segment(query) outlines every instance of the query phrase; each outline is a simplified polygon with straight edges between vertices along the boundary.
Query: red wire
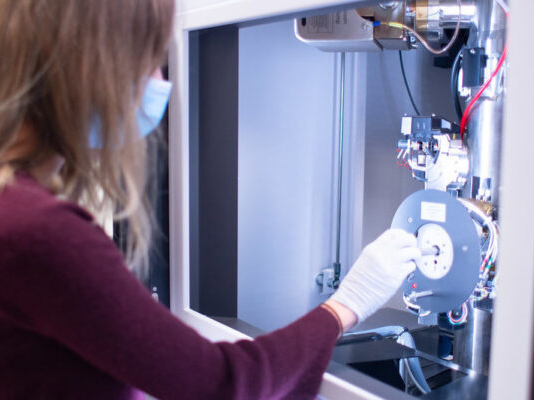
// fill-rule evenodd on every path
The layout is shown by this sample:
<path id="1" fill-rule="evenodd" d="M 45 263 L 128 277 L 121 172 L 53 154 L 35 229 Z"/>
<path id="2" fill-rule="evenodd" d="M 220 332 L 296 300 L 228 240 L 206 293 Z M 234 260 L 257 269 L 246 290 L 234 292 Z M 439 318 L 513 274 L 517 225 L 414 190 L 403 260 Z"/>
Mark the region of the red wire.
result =
<path id="1" fill-rule="evenodd" d="M 460 130 L 462 141 L 463 139 L 465 130 L 470 117 L 470 115 L 475 104 L 480 97 L 490 84 L 501 68 L 504 62 L 508 52 L 508 44 L 506 44 L 502 54 L 500 58 L 496 68 L 488 80 L 479 90 L 469 103 L 463 114 L 460 126 Z"/>

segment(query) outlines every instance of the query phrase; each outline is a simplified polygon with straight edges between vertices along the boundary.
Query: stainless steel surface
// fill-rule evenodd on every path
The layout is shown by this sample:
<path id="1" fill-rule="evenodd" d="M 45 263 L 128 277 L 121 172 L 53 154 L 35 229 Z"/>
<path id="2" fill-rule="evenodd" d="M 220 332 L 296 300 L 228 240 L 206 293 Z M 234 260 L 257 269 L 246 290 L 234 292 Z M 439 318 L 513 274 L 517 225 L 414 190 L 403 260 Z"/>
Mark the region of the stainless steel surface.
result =
<path id="1" fill-rule="evenodd" d="M 488 378 L 481 374 L 469 374 L 467 376 L 452 382 L 431 392 L 422 399 L 429 400 L 486 400 L 488 393 Z"/>
<path id="2" fill-rule="evenodd" d="M 438 328 L 429 328 L 418 325 L 415 316 L 401 311 L 389 309 L 384 309 L 379 311 L 364 322 L 360 334 L 356 333 L 350 337 L 352 342 L 347 341 L 336 347 L 329 371 L 352 383 L 361 373 L 353 369 L 344 368 L 337 363 L 351 364 L 355 369 L 362 363 L 385 362 L 411 356 L 417 356 L 421 360 L 425 377 L 429 378 L 446 370 L 451 374 L 454 380 L 443 385 L 443 381 L 438 380 L 432 381 L 432 385 L 437 384 L 430 393 L 419 398 L 432 399 L 474 399 L 481 400 L 486 398 L 487 390 L 487 377 L 454 362 L 443 360 L 434 354 L 437 348 L 436 338 L 439 333 Z M 382 327 L 390 323 L 407 327 L 411 330 L 418 347 L 425 350 L 415 350 L 400 345 L 380 334 L 371 333 L 376 327 L 376 332 L 381 332 Z M 399 391 L 395 391 L 386 396 L 382 393 L 376 393 L 385 399 L 399 399 L 406 395 L 410 398 L 418 398 Z M 354 378 L 349 377 L 351 369 L 355 373 Z M 443 380 L 444 375 L 440 375 Z"/>
<path id="3" fill-rule="evenodd" d="M 353 9 L 329 14 L 319 15 L 295 19 L 294 26 L 296 36 L 300 41 L 327 52 L 337 52 L 352 51 L 373 52 L 380 51 L 382 48 L 378 42 L 374 38 L 372 22 L 363 18 Z"/>
<path id="4" fill-rule="evenodd" d="M 476 9 L 474 0 L 463 0 L 461 4 L 461 17 L 460 8 L 457 0 L 411 0 L 399 2 L 390 2 L 386 8 L 383 4 L 375 7 L 366 7 L 357 10 L 361 16 L 372 17 L 376 20 L 401 23 L 413 28 L 424 35 L 428 41 L 439 41 L 446 40 L 443 29 L 455 29 L 459 18 L 460 18 L 460 29 L 469 28 L 472 24 Z M 393 28 L 385 25 L 381 25 L 375 28 L 375 37 L 385 49 L 408 49 L 413 47 L 406 32 L 400 29 Z"/>
<path id="5" fill-rule="evenodd" d="M 379 7 L 385 10 L 391 10 L 396 8 L 400 6 L 403 2 L 401 1 L 384 1 L 379 3 Z"/>
<path id="6" fill-rule="evenodd" d="M 460 138 L 459 131 L 459 126 L 443 118 L 435 116 L 429 117 L 404 116 L 402 119 L 401 132 L 406 139 L 398 141 L 398 159 L 402 158 L 403 162 L 408 161 L 414 178 L 425 183 L 425 188 L 444 191 L 459 190 L 465 185 L 469 169 L 469 162 L 467 151 Z M 440 128 L 434 125 L 440 124 Z"/>
<path id="7" fill-rule="evenodd" d="M 450 361 L 444 360 L 440 358 L 430 354 L 423 352 L 419 351 L 416 351 L 416 355 L 422 357 L 438 364 L 439 364 L 443 365 L 452 370 L 460 372 L 466 375 L 472 374 L 474 372 L 473 371 L 460 365 Z"/>
<path id="8" fill-rule="evenodd" d="M 460 20 L 460 29 L 470 28 L 476 11 L 474 0 L 461 0 L 461 7 L 456 0 L 417 0 L 413 6 L 415 17 L 415 26 L 417 31 L 425 34 L 428 41 L 440 41 L 445 40 L 444 29 L 456 29 L 459 18 Z"/>
<path id="9" fill-rule="evenodd" d="M 495 1 L 483 0 L 476 0 L 476 13 L 467 44 L 469 48 L 480 47 L 485 48 L 487 54 L 494 57 L 499 56 L 504 47 L 505 33 L 507 19 L 505 14 L 501 7 Z"/>
<path id="10" fill-rule="evenodd" d="M 488 380 L 486 376 L 475 373 L 469 373 L 464 377 L 432 391 L 432 392 L 422 397 L 415 397 L 409 394 L 405 393 L 347 366 L 337 362 L 333 361 L 328 366 L 327 371 L 356 386 L 369 389 L 376 394 L 376 398 L 402 400 L 421 398 L 431 400 L 457 400 L 461 398 L 463 400 L 486 400 L 488 389 L 487 391 Z"/>
<path id="11" fill-rule="evenodd" d="M 454 29 L 457 23 L 459 12 L 459 8 L 456 0 L 436 0 L 428 2 L 428 16 L 432 19 L 438 18 L 438 24 L 441 29 Z M 475 0 L 462 0 L 461 5 L 461 28 L 469 28 L 471 25 L 476 14 Z"/>
<path id="12" fill-rule="evenodd" d="M 492 317 L 492 311 L 475 307 L 469 303 L 469 316 L 466 323 L 460 327 L 455 331 L 454 342 L 454 362 L 483 374 L 488 375 L 489 369 Z"/>
<path id="13" fill-rule="evenodd" d="M 384 24 L 374 27 L 370 20 L 396 22 L 409 26 L 424 34 L 428 41 L 441 41 L 447 39 L 444 34 L 444 29 L 456 29 L 457 22 L 460 17 L 460 28 L 469 28 L 472 24 L 475 14 L 476 8 L 473 0 L 463 0 L 460 8 L 457 0 L 412 0 L 410 1 L 382 2 L 375 6 L 358 8 L 326 15 L 312 16 L 295 20 L 295 31 L 298 39 L 324 51 L 334 52 L 349 51 L 378 51 L 382 49 L 395 50 L 406 50 L 417 47 L 414 39 L 404 30 L 389 26 Z"/>
<path id="14" fill-rule="evenodd" d="M 470 169 L 466 186 L 462 193 L 462 197 L 490 201 L 494 204 L 498 205 L 500 178 L 503 101 L 504 87 L 502 79 L 505 69 L 504 65 L 501 71 L 479 99 L 471 115 L 467 128 L 467 144 L 469 149 Z M 506 16 L 496 2 L 481 0 L 477 0 L 477 13 L 474 25 L 471 30 L 468 43 L 468 48 L 484 48 L 487 59 L 487 65 L 484 72 L 484 81 L 487 81 L 496 67 L 505 45 L 505 38 Z M 480 88 L 470 88 L 470 95 L 467 99 L 467 104 Z"/>
<path id="15" fill-rule="evenodd" d="M 366 335 L 367 341 L 359 341 L 355 336 L 354 342 L 342 344 L 335 347 L 332 358 L 334 361 L 345 364 L 380 361 L 407 358 L 416 356 L 416 351 L 403 345 L 399 344 L 393 339 L 372 338 Z"/>
<path id="16" fill-rule="evenodd" d="M 465 185 L 469 169 L 469 161 L 465 147 L 459 139 L 453 139 L 448 135 L 442 135 L 436 138 L 439 149 L 439 156 L 435 163 L 428 171 L 428 180 L 425 185 L 427 189 L 450 190 L 457 190 L 461 188 Z"/>
<path id="17" fill-rule="evenodd" d="M 466 186 L 461 197 L 472 198 L 491 202 L 495 205 L 498 205 L 498 196 L 500 177 L 501 145 L 502 129 L 502 120 L 503 102 L 502 97 L 494 99 L 488 97 L 479 99 L 479 104 L 472 113 L 471 119 L 468 125 L 467 142 L 469 148 L 470 168 Z"/>
<path id="18" fill-rule="evenodd" d="M 328 398 L 333 400 L 342 399 L 368 399 L 373 400 L 384 399 L 407 400 L 414 400 L 416 398 L 374 378 L 341 363 L 332 360 L 329 364 L 326 372 L 332 374 L 337 377 L 350 384 L 373 393 L 373 397 L 361 397 L 351 394 L 350 397 L 333 396 Z"/>

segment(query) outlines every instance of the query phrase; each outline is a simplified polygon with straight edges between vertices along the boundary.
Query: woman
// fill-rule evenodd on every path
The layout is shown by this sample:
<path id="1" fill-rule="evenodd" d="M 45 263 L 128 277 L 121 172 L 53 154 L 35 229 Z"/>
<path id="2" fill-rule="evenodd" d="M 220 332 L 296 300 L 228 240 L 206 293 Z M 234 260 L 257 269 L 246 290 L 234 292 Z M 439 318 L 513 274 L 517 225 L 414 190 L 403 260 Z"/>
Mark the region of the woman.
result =
<path id="1" fill-rule="evenodd" d="M 47 398 L 135 399 L 145 392 L 163 399 L 299 399 L 314 398 L 335 343 L 340 334 L 375 311 L 393 294 L 414 266 L 412 260 L 420 255 L 413 236 L 401 231 L 389 231 L 367 247 L 334 296 L 290 326 L 254 340 L 235 343 L 209 343 L 156 302 L 124 265 L 142 274 L 150 241 L 151 217 L 142 194 L 145 183 L 144 142 L 138 138 L 154 126 L 169 86 L 156 78 L 171 32 L 174 0 L 0 0 L 0 270 L 0 397 L 4 399 Z M 128 218 L 129 236 L 125 259 L 86 209 L 97 214 L 112 205 L 121 219 Z"/>

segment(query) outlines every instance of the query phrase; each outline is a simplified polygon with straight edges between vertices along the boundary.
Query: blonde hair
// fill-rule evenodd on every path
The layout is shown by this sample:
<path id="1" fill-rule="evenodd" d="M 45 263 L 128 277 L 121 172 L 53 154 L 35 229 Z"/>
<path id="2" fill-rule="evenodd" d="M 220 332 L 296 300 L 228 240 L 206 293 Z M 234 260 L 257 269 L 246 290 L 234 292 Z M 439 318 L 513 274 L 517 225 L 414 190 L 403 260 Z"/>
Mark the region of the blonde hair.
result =
<path id="1" fill-rule="evenodd" d="M 54 154 L 60 155 L 66 160 L 60 172 L 61 180 L 60 194 L 98 214 L 111 203 L 118 219 L 128 219 L 127 264 L 140 270 L 146 265 L 152 230 L 151 212 L 145 200 L 146 170 L 146 143 L 140 140 L 135 116 L 147 78 L 162 62 L 171 32 L 175 0 L 0 0 L 0 157 L 19 139 L 21 127 L 29 124 L 37 134 L 34 147 L 22 157 L 5 160 L 0 166 L 0 189 L 9 183 L 17 170 L 28 170 Z M 99 125 L 103 148 L 96 150 L 88 148 L 90 127 L 97 121 Z"/>

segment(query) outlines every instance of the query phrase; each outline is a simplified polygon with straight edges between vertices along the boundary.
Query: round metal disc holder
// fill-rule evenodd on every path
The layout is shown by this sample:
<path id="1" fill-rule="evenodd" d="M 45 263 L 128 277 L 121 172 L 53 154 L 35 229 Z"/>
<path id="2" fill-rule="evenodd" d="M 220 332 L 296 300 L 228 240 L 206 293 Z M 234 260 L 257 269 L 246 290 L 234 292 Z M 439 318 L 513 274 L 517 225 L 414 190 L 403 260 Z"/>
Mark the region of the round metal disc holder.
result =
<path id="1" fill-rule="evenodd" d="M 434 312 L 445 312 L 457 308 L 469 298 L 478 281 L 481 256 L 478 234 L 474 223 L 465 207 L 448 193 L 436 190 L 422 190 L 414 193 L 404 200 L 398 209 L 392 221 L 392 228 L 400 228 L 416 235 L 423 255 L 416 263 L 417 267 L 414 273 L 410 275 L 403 285 L 403 293 L 411 302 L 422 310 Z"/>

